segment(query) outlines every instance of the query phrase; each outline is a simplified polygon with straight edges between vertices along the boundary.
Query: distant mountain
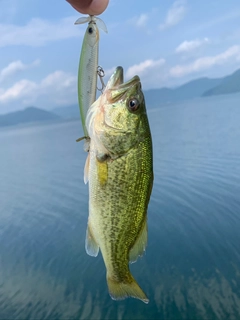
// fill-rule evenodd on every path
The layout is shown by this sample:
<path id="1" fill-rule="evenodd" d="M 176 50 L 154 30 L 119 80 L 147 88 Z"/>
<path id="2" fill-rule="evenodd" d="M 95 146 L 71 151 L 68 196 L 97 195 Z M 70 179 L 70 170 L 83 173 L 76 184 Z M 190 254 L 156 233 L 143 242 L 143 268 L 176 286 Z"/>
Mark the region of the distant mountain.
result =
<path id="1" fill-rule="evenodd" d="M 203 96 L 222 95 L 225 94 L 229 94 L 233 93 L 240 92 L 240 69 L 239 69 L 229 76 L 223 78 L 220 84 L 210 89 L 203 93 Z"/>
<path id="2" fill-rule="evenodd" d="M 179 100 L 182 99 L 189 99 L 201 96 L 204 92 L 220 84 L 222 80 L 222 78 L 212 79 L 205 77 L 206 78 L 201 78 L 194 80 L 191 81 L 178 87 L 174 90 L 176 95 Z"/>
<path id="3" fill-rule="evenodd" d="M 55 114 L 61 117 L 61 118 L 68 119 L 73 119 L 80 118 L 80 114 L 79 107 L 76 103 L 76 105 L 74 105 L 63 107 L 59 107 L 55 108 L 52 110 L 51 111 Z"/>
<path id="4" fill-rule="evenodd" d="M 159 104 L 164 104 L 168 103 L 172 101 L 174 95 L 173 93 L 173 89 L 165 88 L 161 88 L 159 89 L 152 89 L 144 91 L 144 94 L 147 107 L 155 107 L 161 105 Z"/>
<path id="5" fill-rule="evenodd" d="M 204 92 L 220 84 L 222 80 L 221 78 L 218 79 L 201 78 L 194 80 L 175 88 L 170 89 L 166 88 L 146 90 L 144 93 L 147 107 L 155 107 L 160 105 L 165 104 L 187 100 L 198 97 L 202 96 Z"/>
<path id="6" fill-rule="evenodd" d="M 34 122 L 48 121 L 59 120 L 60 118 L 59 116 L 51 112 L 46 111 L 35 107 L 29 107 L 21 111 L 18 111 L 10 113 L 4 115 L 0 115 L 0 127 L 20 124 Z"/>

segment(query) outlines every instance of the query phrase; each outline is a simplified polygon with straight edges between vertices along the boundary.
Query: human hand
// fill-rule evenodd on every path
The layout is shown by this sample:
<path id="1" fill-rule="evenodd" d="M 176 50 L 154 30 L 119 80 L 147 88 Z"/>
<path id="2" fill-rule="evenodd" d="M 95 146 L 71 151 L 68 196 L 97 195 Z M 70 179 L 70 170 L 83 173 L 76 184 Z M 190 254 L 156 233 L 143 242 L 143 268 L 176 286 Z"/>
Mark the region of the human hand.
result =
<path id="1" fill-rule="evenodd" d="M 104 12 L 108 5 L 109 1 L 110 0 L 65 0 L 70 3 L 74 9 L 75 9 L 79 12 L 84 14 L 95 15 L 99 15 L 103 12 Z"/>

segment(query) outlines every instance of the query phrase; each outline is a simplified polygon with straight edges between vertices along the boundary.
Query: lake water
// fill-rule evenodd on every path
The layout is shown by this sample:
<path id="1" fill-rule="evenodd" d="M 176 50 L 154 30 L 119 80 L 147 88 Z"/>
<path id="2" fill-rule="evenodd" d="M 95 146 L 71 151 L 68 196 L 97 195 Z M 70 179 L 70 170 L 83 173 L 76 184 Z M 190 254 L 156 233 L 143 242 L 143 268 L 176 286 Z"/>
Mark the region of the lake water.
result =
<path id="1" fill-rule="evenodd" d="M 85 254 L 84 244 L 88 213 L 88 188 L 83 182 L 83 169 L 86 156 L 81 143 L 74 142 L 81 134 L 80 120 L 44 125 L 0 129 L 0 319 L 225 319 L 240 319 L 240 95 L 213 98 L 199 99 L 148 111 L 154 148 L 154 187 L 148 211 L 149 238 L 146 253 L 137 263 L 131 265 L 132 273 L 151 301 L 147 305 L 138 300 L 130 299 L 116 302 L 109 297 L 105 277 L 105 268 L 100 254 L 96 259 Z"/>

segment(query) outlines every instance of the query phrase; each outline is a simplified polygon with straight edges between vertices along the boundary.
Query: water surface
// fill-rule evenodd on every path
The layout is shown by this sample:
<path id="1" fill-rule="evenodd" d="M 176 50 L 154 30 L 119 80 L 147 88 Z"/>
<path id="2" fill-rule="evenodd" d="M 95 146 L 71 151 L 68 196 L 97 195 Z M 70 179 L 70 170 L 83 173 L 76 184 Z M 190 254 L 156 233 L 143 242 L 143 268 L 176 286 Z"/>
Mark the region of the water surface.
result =
<path id="1" fill-rule="evenodd" d="M 0 319 L 19 319 L 240 319 L 240 150 L 240 96 L 233 96 L 199 99 L 149 110 L 149 118 L 152 132 L 154 149 L 154 186 L 148 212 L 149 236 L 146 254 L 136 263 L 131 265 L 132 273 L 151 300 L 148 305 L 134 299 L 115 302 L 109 297 L 105 277 L 105 268 L 100 254 L 96 259 L 85 254 L 84 244 L 88 213 L 88 191 L 83 182 L 83 169 L 86 156 L 80 143 L 74 142 L 81 134 L 80 121 L 32 126 L 0 129 L 0 242 Z"/>

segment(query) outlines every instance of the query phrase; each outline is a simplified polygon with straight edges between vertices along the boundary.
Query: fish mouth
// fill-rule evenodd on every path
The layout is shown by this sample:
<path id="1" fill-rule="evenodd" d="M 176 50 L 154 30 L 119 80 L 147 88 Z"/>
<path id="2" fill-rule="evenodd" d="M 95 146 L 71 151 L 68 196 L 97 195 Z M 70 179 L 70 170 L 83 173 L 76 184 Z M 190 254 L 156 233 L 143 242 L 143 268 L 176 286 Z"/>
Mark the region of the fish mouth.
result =
<path id="1" fill-rule="evenodd" d="M 107 100 L 112 103 L 113 103 L 124 97 L 125 93 L 130 91 L 134 91 L 136 88 L 137 90 L 141 89 L 141 84 L 140 79 L 137 75 L 135 76 L 131 79 L 126 82 L 124 82 L 123 68 L 119 65 L 115 70 L 108 82 L 105 91 L 106 89 L 107 95 Z"/>
<path id="2" fill-rule="evenodd" d="M 124 81 L 123 68 L 120 66 L 118 66 L 112 75 L 109 80 L 106 88 L 109 89 L 126 89 L 139 82 L 140 82 L 140 78 L 138 76 L 134 76 L 133 78 L 128 81 L 124 83 Z"/>
<path id="3" fill-rule="evenodd" d="M 117 87 L 123 83 L 124 76 L 123 75 L 123 68 L 120 66 L 118 66 L 115 70 L 111 77 L 110 78 L 108 82 L 107 87 L 108 89 L 112 89 L 116 87 Z"/>

